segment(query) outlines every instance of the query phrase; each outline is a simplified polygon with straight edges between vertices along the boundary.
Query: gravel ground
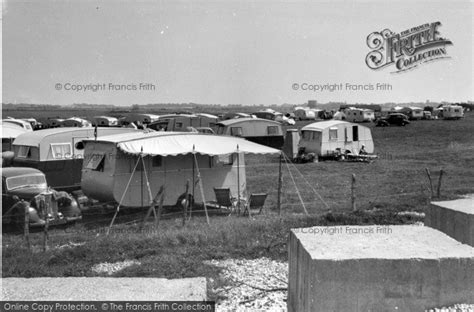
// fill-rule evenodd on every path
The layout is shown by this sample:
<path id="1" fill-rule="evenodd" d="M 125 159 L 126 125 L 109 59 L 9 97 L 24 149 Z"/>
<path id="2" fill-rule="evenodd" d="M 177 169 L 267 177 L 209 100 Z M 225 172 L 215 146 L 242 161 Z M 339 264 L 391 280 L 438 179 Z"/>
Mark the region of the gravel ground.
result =
<path id="1" fill-rule="evenodd" d="M 105 273 L 109 275 L 111 275 L 123 269 L 133 265 L 140 265 L 141 263 L 135 260 L 128 260 L 130 261 L 125 261 L 113 263 L 103 263 L 97 264 L 92 267 L 92 271 L 96 273 Z"/>
<path id="2" fill-rule="evenodd" d="M 207 264 L 222 268 L 221 278 L 227 280 L 230 285 L 213 289 L 212 291 L 227 299 L 217 302 L 216 311 L 286 311 L 287 284 L 288 278 L 288 263 L 275 261 L 265 258 L 252 260 L 228 259 L 220 261 L 216 260 L 206 261 Z"/>
<path id="3" fill-rule="evenodd" d="M 217 302 L 216 311 L 220 312 L 235 311 L 239 312 L 250 311 L 287 311 L 286 302 L 287 295 L 288 265 L 286 262 L 279 262 L 264 258 L 252 260 L 228 259 L 219 261 L 217 260 L 205 261 L 206 264 L 212 265 L 224 269 L 220 277 L 225 280 L 229 281 L 229 286 L 213 288 L 213 292 L 217 293 L 226 299 Z M 425 312 L 474 312 L 474 304 L 456 304 L 451 306 L 436 308 L 425 310 Z"/>
<path id="4" fill-rule="evenodd" d="M 474 312 L 474 304 L 457 304 L 450 307 L 446 307 L 433 309 L 425 310 L 425 312 Z"/>

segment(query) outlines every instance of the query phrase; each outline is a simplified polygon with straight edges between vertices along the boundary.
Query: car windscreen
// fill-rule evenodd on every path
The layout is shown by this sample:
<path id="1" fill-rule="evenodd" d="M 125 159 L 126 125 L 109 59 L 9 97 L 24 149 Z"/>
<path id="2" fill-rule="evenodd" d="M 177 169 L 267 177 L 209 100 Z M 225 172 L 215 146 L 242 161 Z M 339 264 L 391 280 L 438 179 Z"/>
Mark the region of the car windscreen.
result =
<path id="1" fill-rule="evenodd" d="M 29 187 L 33 186 L 38 187 L 46 187 L 46 180 L 44 175 L 40 174 L 32 174 L 30 175 L 24 175 L 12 177 L 7 178 L 6 181 L 7 190 L 12 190 L 25 187 Z"/>

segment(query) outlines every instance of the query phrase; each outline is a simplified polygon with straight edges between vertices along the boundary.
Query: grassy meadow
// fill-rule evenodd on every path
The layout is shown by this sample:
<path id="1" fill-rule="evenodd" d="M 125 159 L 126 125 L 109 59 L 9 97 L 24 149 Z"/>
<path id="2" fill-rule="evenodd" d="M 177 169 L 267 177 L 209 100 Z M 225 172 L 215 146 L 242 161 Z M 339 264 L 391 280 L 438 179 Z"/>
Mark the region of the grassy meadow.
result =
<path id="1" fill-rule="evenodd" d="M 202 214 L 196 214 L 183 227 L 181 217 L 164 218 L 157 227 L 150 221 L 142 231 L 139 227 L 145 212 L 119 214 L 119 220 L 109 236 L 105 236 L 105 226 L 111 219 L 111 215 L 92 214 L 72 227 L 52 229 L 49 234 L 49 250 L 42 252 L 43 233 L 39 232 L 30 234 L 31 250 L 26 249 L 23 236 L 12 233 L 4 233 L 2 240 L 2 277 L 77 276 L 101 276 L 91 270 L 92 266 L 99 263 L 135 260 L 141 263 L 117 272 L 113 276 L 138 276 L 176 278 L 184 277 L 205 276 L 212 285 L 227 283 L 219 279 L 215 268 L 204 264 L 204 260 L 232 258 L 252 258 L 265 257 L 278 260 L 287 260 L 287 239 L 290 228 L 318 225 L 371 224 L 404 224 L 424 221 L 420 214 L 396 214 L 403 211 L 423 212 L 432 198 L 426 168 L 431 172 L 435 197 L 437 190 L 440 170 L 444 171 L 440 191 L 441 199 L 450 199 L 474 192 L 474 113 L 468 113 L 464 119 L 457 121 L 434 120 L 430 121 L 415 121 L 405 127 L 376 128 L 370 123 L 378 159 L 371 163 L 343 162 L 330 161 L 301 164 L 283 164 L 282 213 L 280 217 L 277 210 L 278 157 L 260 156 L 246 156 L 248 192 L 265 192 L 269 193 L 264 214 L 251 218 L 233 215 L 212 214 L 208 226 Z M 353 173 L 356 177 L 355 191 L 357 211 L 353 212 L 351 206 L 351 179 Z M 295 189 L 298 189 L 309 215 L 305 213 Z M 209 300 L 219 299 L 219 294 L 209 293 Z M 297 185 L 292 182 L 291 174 Z"/>

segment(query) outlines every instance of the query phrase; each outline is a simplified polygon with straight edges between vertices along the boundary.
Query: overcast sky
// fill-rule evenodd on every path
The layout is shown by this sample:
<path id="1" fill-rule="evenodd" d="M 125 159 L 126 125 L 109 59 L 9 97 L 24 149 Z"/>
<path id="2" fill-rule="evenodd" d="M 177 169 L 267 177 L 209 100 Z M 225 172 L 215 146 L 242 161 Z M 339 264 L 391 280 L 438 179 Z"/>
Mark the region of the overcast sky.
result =
<path id="1" fill-rule="evenodd" d="M 7 1 L 3 2 L 3 102 L 49 103 L 53 104 L 96 103 L 123 105 L 154 103 L 265 104 L 304 103 L 310 98 L 319 102 L 340 101 L 367 103 L 422 101 L 473 101 L 473 2 L 467 1 L 327 1 L 123 1 Z M 452 41 L 453 45 L 447 46 L 448 59 L 423 64 L 412 71 L 394 74 L 395 66 L 376 71 L 366 67 L 365 58 L 370 51 L 365 40 L 370 33 L 388 28 L 397 33 L 416 26 L 441 21 L 440 35 Z M 323 84 L 346 83 L 367 85 L 387 82 L 393 89 L 386 91 L 351 91 L 341 90 L 317 92 L 292 88 L 294 83 Z M 154 84 L 155 90 L 109 90 L 109 83 L 127 85 Z M 95 92 L 66 90 L 74 85 L 104 84 L 106 88 Z"/>

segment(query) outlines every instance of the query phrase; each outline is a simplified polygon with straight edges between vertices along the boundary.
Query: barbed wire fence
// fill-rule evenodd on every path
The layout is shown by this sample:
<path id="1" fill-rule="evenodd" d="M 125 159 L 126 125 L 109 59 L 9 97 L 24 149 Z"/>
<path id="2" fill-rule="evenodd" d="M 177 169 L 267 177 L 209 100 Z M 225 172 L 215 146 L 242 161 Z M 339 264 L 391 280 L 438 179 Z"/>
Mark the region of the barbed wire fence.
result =
<path id="1" fill-rule="evenodd" d="M 351 166 L 333 173 L 325 172 L 326 167 L 318 168 L 319 164 L 308 163 L 306 164 L 291 164 L 288 168 L 283 165 L 283 184 L 281 196 L 281 206 L 283 211 L 289 213 L 303 213 L 303 206 L 312 214 L 317 214 L 329 211 L 345 211 L 358 210 L 392 208 L 399 210 L 420 210 L 427 206 L 432 200 L 440 200 L 449 199 L 461 194 L 474 193 L 474 168 L 460 168 L 453 173 L 449 169 L 421 167 L 417 168 L 392 168 L 388 166 L 385 171 L 374 175 L 372 171 L 365 173 L 362 169 L 351 171 Z M 266 206 L 271 210 L 277 210 L 278 166 L 272 161 L 265 161 L 261 163 L 251 163 L 246 166 L 248 192 L 267 192 L 268 196 Z M 471 178 L 466 178 L 466 183 L 459 183 L 457 176 L 459 170 L 472 172 Z M 295 190 L 298 189 L 304 206 Z M 291 179 L 290 170 L 296 183 Z M 338 166 L 347 166 L 344 162 Z"/>

